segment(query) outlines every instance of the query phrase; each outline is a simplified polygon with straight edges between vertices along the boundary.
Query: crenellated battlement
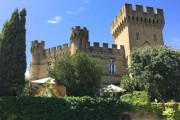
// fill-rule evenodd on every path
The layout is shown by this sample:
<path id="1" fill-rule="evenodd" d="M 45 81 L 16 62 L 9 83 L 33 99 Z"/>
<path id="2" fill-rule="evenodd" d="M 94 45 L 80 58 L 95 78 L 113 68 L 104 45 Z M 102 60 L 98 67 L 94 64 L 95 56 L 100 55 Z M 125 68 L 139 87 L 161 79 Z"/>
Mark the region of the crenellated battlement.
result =
<path id="1" fill-rule="evenodd" d="M 109 49 L 118 49 L 116 44 L 112 44 L 110 47 L 108 43 L 104 43 L 100 44 L 99 42 L 94 42 L 92 47 L 91 45 L 90 47 L 98 48 Z"/>
<path id="2" fill-rule="evenodd" d="M 74 31 L 84 31 L 82 30 L 87 31 L 88 31 L 86 27 L 74 26 L 76 27 L 72 27 L 71 30 Z"/>
<path id="3" fill-rule="evenodd" d="M 163 28 L 164 26 L 165 21 L 164 20 L 164 14 L 162 9 L 155 9 L 152 7 L 145 7 L 144 9 L 142 5 L 137 5 L 133 7 L 131 4 L 125 4 L 121 11 L 120 12 L 118 16 L 116 16 L 115 20 L 113 20 L 111 28 L 111 32 L 113 36 L 113 38 L 115 38 L 117 37 L 119 32 L 122 32 L 123 28 L 129 24 L 144 24 L 148 25 L 149 24 L 151 26 Z M 133 9 L 134 8 L 136 9 Z"/>
<path id="4" fill-rule="evenodd" d="M 31 48 L 42 48 L 42 50 L 45 46 L 45 41 L 41 41 L 35 40 L 31 42 Z"/>
<path id="5" fill-rule="evenodd" d="M 59 45 L 59 46 L 46 49 L 45 48 L 46 55 L 52 55 L 66 51 L 67 52 L 69 48 L 68 44 L 63 44 L 63 46 Z"/>
<path id="6" fill-rule="evenodd" d="M 92 46 L 90 46 L 90 43 L 87 50 L 91 52 L 105 54 L 116 54 L 123 55 L 124 53 L 124 47 L 123 46 L 119 46 L 119 49 L 118 46 L 116 44 L 112 44 L 111 46 L 107 43 L 103 43 L 101 44 L 97 42 L 94 42 Z"/>
<path id="7" fill-rule="evenodd" d="M 86 27 L 82 27 L 82 29 L 80 26 L 76 26 L 72 28 L 71 29 L 71 38 L 69 39 L 74 40 L 74 38 L 82 38 L 85 37 L 88 41 L 89 34 L 88 36 L 89 32 Z"/>
<path id="8" fill-rule="evenodd" d="M 31 52 L 35 54 L 35 53 L 42 52 L 44 50 L 45 46 L 45 41 L 41 41 L 35 40 L 31 42 Z"/>
<path id="9" fill-rule="evenodd" d="M 141 13 L 152 14 L 161 16 L 165 15 L 163 14 L 163 10 L 161 9 L 156 8 L 158 9 L 156 9 L 152 7 L 147 6 L 149 7 L 144 7 L 141 5 L 137 5 L 133 6 L 132 4 L 125 4 L 123 8 L 124 11 L 126 11 L 126 14 L 138 13 L 143 14 Z M 133 9 L 134 6 L 135 9 Z"/>

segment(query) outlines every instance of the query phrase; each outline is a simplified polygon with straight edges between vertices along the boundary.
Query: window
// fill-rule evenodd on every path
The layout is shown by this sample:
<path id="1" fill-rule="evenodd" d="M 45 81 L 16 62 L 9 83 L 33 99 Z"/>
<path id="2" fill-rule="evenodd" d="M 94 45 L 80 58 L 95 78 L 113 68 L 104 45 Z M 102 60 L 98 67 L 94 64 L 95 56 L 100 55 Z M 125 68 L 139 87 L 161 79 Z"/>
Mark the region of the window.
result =
<path id="1" fill-rule="evenodd" d="M 139 40 L 139 32 L 137 32 L 136 35 L 136 40 Z"/>
<path id="2" fill-rule="evenodd" d="M 154 42 L 157 42 L 157 37 L 155 33 L 153 37 L 154 37 Z"/>
<path id="3" fill-rule="evenodd" d="M 116 67 L 114 61 L 114 59 L 110 59 L 109 66 L 109 71 L 110 75 L 114 75 L 116 71 Z"/>

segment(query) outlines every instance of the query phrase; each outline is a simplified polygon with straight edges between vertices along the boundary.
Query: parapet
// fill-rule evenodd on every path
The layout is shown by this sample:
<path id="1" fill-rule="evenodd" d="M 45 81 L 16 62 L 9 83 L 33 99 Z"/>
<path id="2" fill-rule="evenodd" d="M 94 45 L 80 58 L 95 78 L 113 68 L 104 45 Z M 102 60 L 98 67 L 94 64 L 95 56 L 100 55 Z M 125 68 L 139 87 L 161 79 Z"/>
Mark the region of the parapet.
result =
<path id="1" fill-rule="evenodd" d="M 124 50 L 123 46 L 121 46 L 118 48 L 116 44 L 113 44 L 109 47 L 108 43 L 102 43 L 102 45 L 99 44 L 101 43 L 95 42 L 92 44 L 94 45 L 89 47 L 89 51 L 93 53 L 98 53 L 98 52 L 102 54 L 110 54 L 111 55 L 116 54 L 123 55 L 124 54 Z"/>
<path id="2" fill-rule="evenodd" d="M 150 6 L 143 8 L 143 6 L 141 5 L 135 5 L 135 9 L 134 10 L 132 4 L 125 4 L 123 8 L 127 15 L 128 14 L 132 14 L 132 13 L 136 14 L 141 13 L 152 14 L 161 16 L 165 15 L 163 14 L 163 10 L 161 9 L 157 9 L 159 8 L 155 9 L 152 7 L 148 7 Z"/>
<path id="3" fill-rule="evenodd" d="M 60 52 L 68 51 L 69 47 L 68 44 L 63 44 L 63 46 L 60 45 L 56 47 L 49 48 L 44 51 L 46 51 L 46 55 L 53 55 L 57 53 L 62 53 Z"/>
<path id="4" fill-rule="evenodd" d="M 44 49 L 45 47 L 45 41 L 41 41 L 35 40 L 31 42 L 31 49 L 38 49 L 36 48 Z"/>
<path id="5" fill-rule="evenodd" d="M 70 38 L 71 40 L 84 39 L 88 41 L 89 39 L 89 32 L 86 27 L 82 27 L 82 29 L 80 26 L 76 26 L 73 28 L 71 28 L 71 33 Z"/>
<path id="6" fill-rule="evenodd" d="M 164 26 L 165 21 L 164 18 L 164 14 L 162 9 L 155 9 L 152 7 L 145 7 L 144 9 L 142 5 L 137 5 L 134 7 L 130 4 L 125 4 L 123 8 L 121 10 L 118 16 L 113 20 L 111 28 L 111 32 L 114 38 L 116 38 L 119 31 L 120 33 L 124 28 L 126 26 L 129 24 L 133 23 L 134 24 L 146 24 L 146 25 L 150 24 L 152 26 L 163 28 Z M 134 8 L 136 9 L 133 9 Z"/>
<path id="7" fill-rule="evenodd" d="M 82 29 L 80 26 L 76 26 L 72 28 L 71 27 L 71 31 L 75 31 L 73 30 L 77 31 L 81 30 L 88 31 L 86 27 L 82 27 Z"/>

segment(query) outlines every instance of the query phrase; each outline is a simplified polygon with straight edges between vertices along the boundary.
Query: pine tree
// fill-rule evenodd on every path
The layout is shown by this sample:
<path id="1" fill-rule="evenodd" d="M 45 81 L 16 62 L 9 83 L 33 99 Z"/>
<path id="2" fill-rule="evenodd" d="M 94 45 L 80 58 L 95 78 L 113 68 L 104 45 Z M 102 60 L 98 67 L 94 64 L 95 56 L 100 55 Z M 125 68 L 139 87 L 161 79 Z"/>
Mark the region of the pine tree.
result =
<path id="1" fill-rule="evenodd" d="M 17 95 L 21 92 L 24 85 L 25 79 L 24 75 L 26 67 L 25 47 L 25 19 L 26 13 L 25 9 L 20 12 L 20 16 L 18 10 L 15 10 L 12 15 L 11 19 L 5 24 L 3 29 L 2 32 L 2 36 L 0 51 L 0 83 L 1 81 L 0 88 L 0 95 Z"/>

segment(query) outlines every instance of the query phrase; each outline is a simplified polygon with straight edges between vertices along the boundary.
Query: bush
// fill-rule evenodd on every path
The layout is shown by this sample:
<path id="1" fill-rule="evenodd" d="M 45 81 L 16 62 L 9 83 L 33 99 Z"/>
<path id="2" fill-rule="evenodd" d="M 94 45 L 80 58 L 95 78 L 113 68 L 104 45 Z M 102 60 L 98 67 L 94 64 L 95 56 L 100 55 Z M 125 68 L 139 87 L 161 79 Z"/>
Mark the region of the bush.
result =
<path id="1" fill-rule="evenodd" d="M 126 102 L 126 103 L 131 105 L 131 110 L 132 112 L 136 112 L 144 114 L 148 114 L 158 116 L 159 118 L 163 118 L 162 114 L 163 110 L 163 106 L 161 105 L 154 104 L 150 103 L 150 99 L 148 93 L 149 92 L 143 91 L 134 91 L 134 92 L 126 94 L 122 96 L 120 97 L 122 98 L 120 98 L 122 102 Z"/>
<path id="2" fill-rule="evenodd" d="M 146 90 L 150 96 L 152 100 L 157 99 L 160 101 L 168 101 L 172 99 L 176 101 L 180 101 L 180 88 L 179 90 L 180 84 L 180 79 L 179 81 L 180 75 L 180 61 L 179 63 L 180 57 L 179 58 L 180 51 L 171 49 L 166 47 L 154 47 L 152 48 L 148 47 L 144 47 L 146 48 L 141 48 L 133 50 L 131 56 L 131 65 L 129 71 L 129 73 L 131 77 L 130 81 L 126 82 L 129 78 L 123 79 L 122 83 L 125 87 L 125 89 L 136 90 Z"/>
<path id="3" fill-rule="evenodd" d="M 173 108 L 170 108 L 166 109 L 164 112 L 163 110 L 163 115 L 167 117 L 167 120 L 175 120 L 174 115 L 175 117 L 175 110 Z"/>
<path id="4" fill-rule="evenodd" d="M 148 103 L 149 99 L 146 92 L 139 92 L 135 92 L 130 94 L 122 95 L 121 100 L 117 99 L 109 98 L 104 99 L 102 98 L 80 97 L 68 97 L 62 98 L 30 97 L 0 97 L 0 120 L 118 120 L 120 115 L 125 112 L 136 112 L 144 114 L 156 115 L 163 119 L 164 116 L 169 118 L 173 117 L 175 120 L 179 120 L 180 116 L 180 105 L 176 103 L 168 103 L 164 104 L 160 103 L 152 104 Z"/>
<path id="5" fill-rule="evenodd" d="M 49 71 L 49 75 L 57 81 L 55 82 L 62 84 L 66 86 L 67 94 L 69 96 L 95 96 L 96 93 L 98 93 L 100 87 L 101 81 L 102 70 L 101 66 L 100 60 L 92 57 L 87 54 L 83 53 L 78 53 L 80 54 L 75 54 L 71 56 L 67 56 L 61 57 L 56 61 L 54 66 Z"/>
<path id="6" fill-rule="evenodd" d="M 164 118 L 168 119 L 169 120 L 180 120 L 180 104 L 178 104 L 172 101 L 165 103 L 150 103 L 150 99 L 148 93 L 149 92 L 141 91 L 135 91 L 131 93 L 129 93 L 124 95 L 120 98 L 122 102 L 126 102 L 127 104 L 131 105 L 131 111 L 138 112 L 146 113 L 147 112 L 151 114 L 152 112 L 155 116 L 156 115 L 163 119 Z"/>
<path id="7" fill-rule="evenodd" d="M 143 91 L 134 91 L 134 92 L 127 94 L 126 94 L 122 96 L 121 95 L 121 99 L 120 97 L 121 101 L 126 102 L 133 105 L 146 105 L 150 103 L 149 101 L 149 97 L 147 92 Z"/>
<path id="8" fill-rule="evenodd" d="M 53 120 L 117 120 L 119 117 L 120 113 L 128 111 L 127 108 L 131 108 L 127 104 L 111 98 L 103 99 L 104 98 L 77 97 L 55 98 L 51 98 L 29 97 L 1 97 L 0 100 L 0 120 Z"/>

